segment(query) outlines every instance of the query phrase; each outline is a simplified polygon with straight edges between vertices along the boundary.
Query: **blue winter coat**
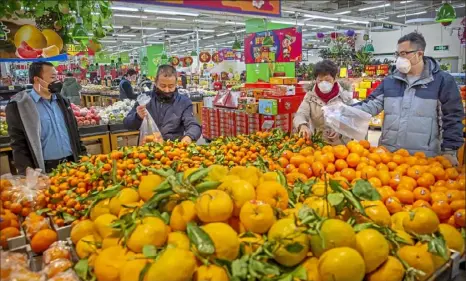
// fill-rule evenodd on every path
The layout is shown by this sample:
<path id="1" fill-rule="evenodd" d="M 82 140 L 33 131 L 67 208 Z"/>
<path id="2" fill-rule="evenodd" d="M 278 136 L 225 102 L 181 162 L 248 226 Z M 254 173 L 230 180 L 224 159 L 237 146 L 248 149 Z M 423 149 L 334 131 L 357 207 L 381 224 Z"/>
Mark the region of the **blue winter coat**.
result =
<path id="1" fill-rule="evenodd" d="M 193 141 L 197 141 L 201 135 L 201 127 L 198 123 L 193 114 L 193 108 L 191 100 L 186 96 L 181 95 L 176 92 L 169 102 L 165 102 L 160 99 L 155 92 L 151 92 L 152 98 L 146 108 L 154 120 L 161 133 L 164 140 L 175 140 L 180 139 L 185 136 L 189 136 Z M 142 120 L 137 113 L 136 108 L 140 104 L 136 103 L 132 110 L 127 115 L 124 120 L 124 125 L 127 130 L 139 130 L 142 123 Z"/>
<path id="2" fill-rule="evenodd" d="M 424 61 L 425 65 L 419 80 L 409 87 L 406 75 L 396 71 L 391 75 L 385 78 L 366 100 L 354 106 L 374 116 L 384 110 L 384 118 L 382 128 L 382 135 L 378 143 L 392 151 L 404 148 L 411 153 L 420 151 L 431 157 L 442 154 L 442 151 L 459 149 L 464 142 L 463 135 L 463 127 L 464 111 L 458 87 L 453 77 L 449 74 L 440 70 L 439 65 L 433 58 L 425 57 Z"/>

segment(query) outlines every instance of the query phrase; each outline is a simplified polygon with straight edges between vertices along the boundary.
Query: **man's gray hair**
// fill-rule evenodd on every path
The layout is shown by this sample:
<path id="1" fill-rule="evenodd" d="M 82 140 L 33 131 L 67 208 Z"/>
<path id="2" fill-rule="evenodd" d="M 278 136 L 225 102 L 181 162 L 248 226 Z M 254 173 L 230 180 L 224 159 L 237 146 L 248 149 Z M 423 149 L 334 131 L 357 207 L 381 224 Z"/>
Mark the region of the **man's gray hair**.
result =
<path id="1" fill-rule="evenodd" d="M 168 77 L 175 77 L 175 81 L 177 78 L 177 72 L 175 68 L 171 65 L 166 64 L 164 65 L 160 65 L 158 69 L 156 74 L 155 81 L 158 81 L 159 76 Z"/>
<path id="2" fill-rule="evenodd" d="M 422 34 L 417 32 L 412 32 L 403 36 L 398 40 L 398 44 L 408 41 L 412 44 L 415 45 L 417 50 L 420 50 L 425 51 L 426 46 L 426 42 Z"/>

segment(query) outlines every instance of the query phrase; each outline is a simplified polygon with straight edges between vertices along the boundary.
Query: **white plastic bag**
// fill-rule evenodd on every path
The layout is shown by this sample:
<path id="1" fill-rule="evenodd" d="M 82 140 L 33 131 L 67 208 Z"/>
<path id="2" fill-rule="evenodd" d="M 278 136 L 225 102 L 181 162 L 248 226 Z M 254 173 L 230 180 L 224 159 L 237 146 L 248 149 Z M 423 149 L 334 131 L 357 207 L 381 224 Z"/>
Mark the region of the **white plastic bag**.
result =
<path id="1" fill-rule="evenodd" d="M 160 143 L 163 142 L 162 136 L 155 122 L 151 116 L 146 110 L 147 114 L 144 118 L 140 128 L 139 145 L 143 145 L 147 143 L 154 142 Z M 138 104 L 145 106 L 150 102 L 151 98 L 149 95 L 144 94 L 140 94 L 137 98 Z"/>
<path id="2" fill-rule="evenodd" d="M 335 104 L 324 106 L 322 108 L 324 115 L 325 124 L 337 132 L 343 135 L 356 140 L 364 140 L 368 132 L 369 122 L 372 116 L 371 115 L 356 108 L 347 105 L 342 103 Z"/>

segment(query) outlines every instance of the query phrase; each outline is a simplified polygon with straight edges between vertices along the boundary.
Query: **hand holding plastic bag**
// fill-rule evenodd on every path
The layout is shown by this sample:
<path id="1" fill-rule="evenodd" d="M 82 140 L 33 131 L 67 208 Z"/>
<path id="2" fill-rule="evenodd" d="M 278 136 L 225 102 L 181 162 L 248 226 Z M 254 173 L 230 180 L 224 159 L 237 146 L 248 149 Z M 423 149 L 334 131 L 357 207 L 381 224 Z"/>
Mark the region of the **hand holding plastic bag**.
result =
<path id="1" fill-rule="evenodd" d="M 139 145 L 143 145 L 150 142 L 157 142 L 159 143 L 164 142 L 162 136 L 155 122 L 150 114 L 146 114 L 144 118 L 140 128 Z M 146 106 L 150 102 L 151 98 L 150 96 L 145 94 L 140 94 L 137 99 L 138 103 L 142 106 Z"/>
<path id="2" fill-rule="evenodd" d="M 356 108 L 341 103 L 334 104 L 321 107 L 324 114 L 324 118 L 325 124 L 336 132 L 343 135 L 356 140 L 364 140 L 368 132 L 369 123 L 371 118 L 371 115 Z"/>

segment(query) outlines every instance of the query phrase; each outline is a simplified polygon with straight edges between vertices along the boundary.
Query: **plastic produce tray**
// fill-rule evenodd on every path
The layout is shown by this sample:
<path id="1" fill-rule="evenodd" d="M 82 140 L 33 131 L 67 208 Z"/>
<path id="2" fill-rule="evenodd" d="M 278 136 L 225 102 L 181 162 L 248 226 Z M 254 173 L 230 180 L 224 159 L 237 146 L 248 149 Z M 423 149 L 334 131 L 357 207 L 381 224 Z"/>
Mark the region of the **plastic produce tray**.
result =
<path id="1" fill-rule="evenodd" d="M 103 134 L 109 131 L 108 125 L 98 125 L 96 126 L 92 126 L 80 127 L 79 129 L 79 133 L 81 137 L 83 137 L 97 135 Z"/>
<path id="2" fill-rule="evenodd" d="M 124 124 L 122 123 L 119 123 L 115 124 L 110 124 L 108 125 L 110 133 L 111 132 L 123 132 L 128 131 L 124 126 Z"/>
<path id="3" fill-rule="evenodd" d="M 5 144 L 9 144 L 10 142 L 10 137 L 8 136 L 0 136 L 0 145 Z"/>

